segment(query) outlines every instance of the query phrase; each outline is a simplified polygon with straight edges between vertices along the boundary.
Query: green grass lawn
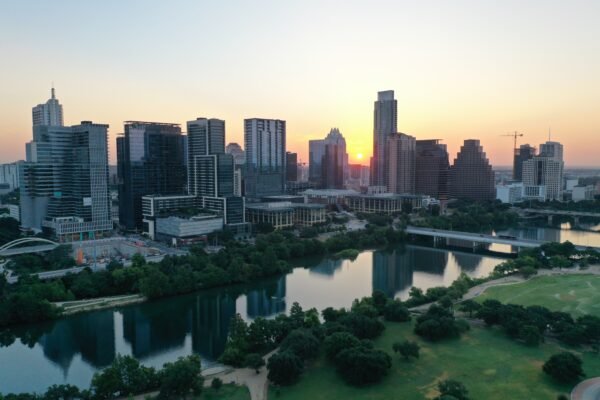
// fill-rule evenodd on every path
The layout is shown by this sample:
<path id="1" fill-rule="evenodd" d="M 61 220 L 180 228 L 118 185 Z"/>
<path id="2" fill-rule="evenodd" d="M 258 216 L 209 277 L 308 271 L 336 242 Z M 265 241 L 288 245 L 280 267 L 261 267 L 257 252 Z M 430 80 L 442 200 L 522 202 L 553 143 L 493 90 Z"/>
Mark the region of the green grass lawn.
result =
<path id="1" fill-rule="evenodd" d="M 309 366 L 296 385 L 279 389 L 270 387 L 269 400 L 321 400 L 338 399 L 377 400 L 400 399 L 404 400 L 429 399 L 436 396 L 437 382 L 444 379 L 455 379 L 465 383 L 472 399 L 499 400 L 513 399 L 544 400 L 553 400 L 561 393 L 568 394 L 573 387 L 556 384 L 541 371 L 542 364 L 553 354 L 561 350 L 557 344 L 543 344 L 539 347 L 531 348 L 512 341 L 496 329 L 486 328 L 475 328 L 458 339 L 435 343 L 424 342 L 412 333 L 412 323 L 387 323 L 385 332 L 375 343 L 376 347 L 386 351 L 393 357 L 393 365 L 389 375 L 376 385 L 360 388 L 349 386 L 338 376 L 333 366 L 321 357 Z M 408 362 L 393 354 L 392 344 L 403 339 L 416 340 L 421 347 L 421 359 Z M 589 353 L 577 353 L 583 358 L 585 371 L 588 376 L 600 376 L 600 356 Z"/>
<path id="2" fill-rule="evenodd" d="M 230 384 L 224 384 L 219 390 L 215 390 L 211 388 L 204 388 L 202 394 L 199 398 L 199 400 L 250 400 L 250 394 L 246 386 L 238 386 Z"/>
<path id="3" fill-rule="evenodd" d="M 541 305 L 553 310 L 567 312 L 575 316 L 579 316 L 583 314 L 590 314 L 600 317 L 600 275 L 563 275 L 561 276 L 547 276 L 535 277 L 523 283 L 488 288 L 477 300 L 496 299 L 504 303 L 522 304 L 526 306 L 531 305 Z"/>

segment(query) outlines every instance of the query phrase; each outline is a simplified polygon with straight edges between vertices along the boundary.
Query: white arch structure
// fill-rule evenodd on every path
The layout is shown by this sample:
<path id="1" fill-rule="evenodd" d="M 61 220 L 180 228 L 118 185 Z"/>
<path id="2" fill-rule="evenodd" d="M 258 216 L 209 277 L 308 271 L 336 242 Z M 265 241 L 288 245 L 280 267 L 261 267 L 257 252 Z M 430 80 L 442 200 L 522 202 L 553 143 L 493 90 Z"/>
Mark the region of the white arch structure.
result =
<path id="1" fill-rule="evenodd" d="M 60 244 L 56 242 L 47 239 L 35 237 L 28 237 L 24 238 L 20 238 L 0 246 L 0 256 L 8 250 L 17 246 L 30 243 L 39 243 L 48 244 L 54 246 L 54 248 L 58 247 Z"/>

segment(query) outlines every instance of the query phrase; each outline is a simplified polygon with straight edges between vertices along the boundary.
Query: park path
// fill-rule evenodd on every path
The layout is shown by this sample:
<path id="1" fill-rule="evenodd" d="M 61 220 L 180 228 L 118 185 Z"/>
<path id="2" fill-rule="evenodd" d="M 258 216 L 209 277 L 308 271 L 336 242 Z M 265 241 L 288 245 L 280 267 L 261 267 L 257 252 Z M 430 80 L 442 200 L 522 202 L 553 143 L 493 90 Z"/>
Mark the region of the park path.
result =
<path id="1" fill-rule="evenodd" d="M 259 368 L 259 372 L 257 375 L 256 370 L 247 368 L 236 368 L 220 367 L 210 368 L 201 372 L 204 377 L 204 387 L 210 387 L 213 379 L 217 378 L 221 379 L 224 384 L 234 384 L 240 386 L 246 386 L 249 391 L 251 400 L 267 400 L 269 383 L 268 383 L 266 366 Z M 155 397 L 159 392 L 154 392 L 150 393 L 146 393 L 134 396 L 133 400 L 144 400 L 149 396 Z M 269 359 L 277 350 L 277 348 L 263 357 L 266 365 Z M 121 400 L 129 399 L 129 397 L 120 399 Z"/>
<path id="2" fill-rule="evenodd" d="M 600 377 L 596 378 L 588 379 L 580 383 L 575 387 L 571 393 L 571 400 L 600 400 Z"/>

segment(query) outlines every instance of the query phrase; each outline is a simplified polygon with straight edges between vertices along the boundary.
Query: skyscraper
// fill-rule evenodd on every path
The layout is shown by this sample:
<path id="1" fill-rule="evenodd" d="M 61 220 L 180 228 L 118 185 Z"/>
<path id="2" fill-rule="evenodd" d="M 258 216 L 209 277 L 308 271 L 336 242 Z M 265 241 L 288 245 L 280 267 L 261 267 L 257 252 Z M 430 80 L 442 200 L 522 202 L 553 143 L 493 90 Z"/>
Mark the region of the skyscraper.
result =
<path id="1" fill-rule="evenodd" d="M 315 183 L 321 188 L 342 189 L 348 174 L 348 156 L 346 150 L 346 143 L 344 138 L 338 128 L 332 128 L 326 138 L 321 140 L 313 140 L 309 141 L 309 180 Z"/>
<path id="2" fill-rule="evenodd" d="M 468 199 L 478 201 L 494 200 L 495 196 L 495 178 L 494 173 L 485 152 L 484 152 L 479 140 L 469 139 L 464 141 L 463 145 L 458 153 L 453 165 L 450 169 L 449 181 L 450 187 L 450 197 L 455 198 Z"/>
<path id="3" fill-rule="evenodd" d="M 184 193 L 186 183 L 186 175 L 184 149 L 184 137 L 178 124 L 149 122 L 127 121 L 124 127 L 124 132 L 117 140 L 117 154 L 119 189 L 119 223 L 128 230 L 142 229 L 143 225 L 142 206 L 142 196 L 151 195 L 172 195 Z"/>
<path id="4" fill-rule="evenodd" d="M 55 95 L 55 89 L 51 88 L 51 98 L 46 103 L 35 106 L 32 110 L 32 116 L 33 126 L 49 125 L 50 126 L 64 126 L 63 117 L 63 111 L 62 106 L 56 98 Z"/>
<path id="5" fill-rule="evenodd" d="M 397 132 L 397 102 L 394 98 L 394 90 L 378 92 L 378 99 L 374 104 L 374 122 L 373 145 L 373 153 L 371 167 L 371 185 L 376 186 L 386 186 L 388 181 L 387 174 L 388 169 L 385 157 L 385 147 L 387 143 L 387 137 Z"/>
<path id="6" fill-rule="evenodd" d="M 108 125 L 96 124 L 85 120 L 79 125 L 69 127 L 50 125 L 38 125 L 33 127 L 33 141 L 26 144 L 26 161 L 20 165 L 22 226 L 36 230 L 48 230 L 61 241 L 69 241 L 97 237 L 113 229 L 110 208 L 108 165 Z"/>
<path id="7" fill-rule="evenodd" d="M 536 152 L 536 148 L 528 144 L 524 144 L 519 147 L 516 151 L 514 156 L 513 173 L 513 180 L 518 181 L 523 181 L 523 163 L 528 160 L 534 157 Z"/>
<path id="8" fill-rule="evenodd" d="M 523 184 L 527 186 L 545 186 L 546 199 L 551 200 L 562 200 L 562 188 L 564 167 L 563 154 L 563 145 L 557 142 L 549 141 L 540 145 L 540 154 L 528 160 L 523 163 Z"/>
<path id="9" fill-rule="evenodd" d="M 227 154 L 231 154 L 234 158 L 234 164 L 237 166 L 244 165 L 245 163 L 245 153 L 244 151 L 238 143 L 233 142 L 226 145 L 225 151 Z"/>
<path id="10" fill-rule="evenodd" d="M 199 118 L 187 122 L 188 140 L 188 185 L 190 194 L 201 197 L 205 208 L 223 215 L 225 224 L 236 224 L 245 222 L 243 210 L 244 198 L 233 195 L 241 190 L 235 188 L 234 175 L 234 155 L 225 153 L 225 121 L 212 118 Z"/>
<path id="11" fill-rule="evenodd" d="M 259 198 L 270 195 L 283 194 L 285 183 L 286 122 L 281 120 L 252 118 L 244 120 L 244 144 L 246 159 L 245 195 L 252 198 Z"/>
<path id="12" fill-rule="evenodd" d="M 429 140 L 416 140 L 415 193 L 422 194 L 431 196 L 435 198 L 444 200 L 448 198 L 448 182 L 449 160 L 447 149 L 445 144 L 440 143 L 440 139 L 433 139 Z"/>
<path id="13" fill-rule="evenodd" d="M 286 152 L 286 182 L 296 182 L 298 179 L 298 157 L 297 153 L 290 152 Z"/>
<path id="14" fill-rule="evenodd" d="M 386 173 L 386 185 L 388 192 L 402 194 L 415 192 L 415 173 L 416 151 L 416 141 L 414 137 L 403 133 L 399 133 L 388 136 L 385 147 Z"/>

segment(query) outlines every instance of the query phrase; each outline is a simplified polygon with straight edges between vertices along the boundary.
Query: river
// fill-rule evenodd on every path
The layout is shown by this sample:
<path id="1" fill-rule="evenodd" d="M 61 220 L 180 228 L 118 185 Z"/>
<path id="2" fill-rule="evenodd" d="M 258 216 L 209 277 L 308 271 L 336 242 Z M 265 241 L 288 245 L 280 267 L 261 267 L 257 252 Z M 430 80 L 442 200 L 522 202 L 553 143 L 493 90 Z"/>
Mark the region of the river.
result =
<path id="1" fill-rule="evenodd" d="M 391 297 L 406 299 L 411 286 L 425 289 L 436 286 L 448 285 L 463 272 L 474 277 L 487 276 L 504 259 L 491 256 L 458 251 L 407 245 L 392 250 L 363 251 L 354 261 L 326 259 L 304 263 L 285 276 L 248 285 L 217 289 L 135 305 L 74 315 L 51 323 L 33 325 L 16 332 L 20 338 L 0 348 L 0 393 L 32 391 L 43 392 L 52 384 L 70 383 L 84 388 L 89 386 L 93 373 L 110 364 L 117 354 L 130 354 L 139 359 L 143 364 L 160 368 L 162 364 L 181 356 L 197 353 L 201 355 L 204 367 L 213 364 L 225 347 L 230 317 L 238 313 L 248 320 L 261 316 L 270 317 L 289 310 L 294 301 L 300 303 L 303 308 L 349 307 L 354 299 L 369 295 L 375 290 L 381 290 Z M 535 235 L 552 235 L 561 240 L 571 240 L 577 244 L 600 244 L 600 233 L 536 228 Z M 528 238 L 534 228 L 510 230 L 511 234 Z"/>

